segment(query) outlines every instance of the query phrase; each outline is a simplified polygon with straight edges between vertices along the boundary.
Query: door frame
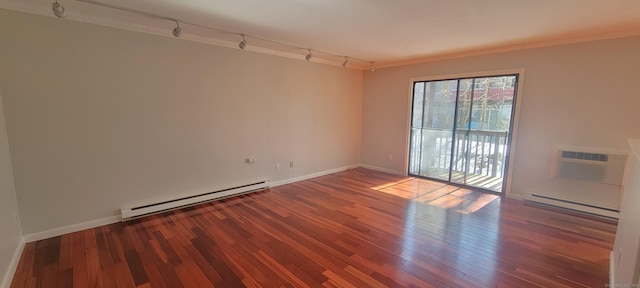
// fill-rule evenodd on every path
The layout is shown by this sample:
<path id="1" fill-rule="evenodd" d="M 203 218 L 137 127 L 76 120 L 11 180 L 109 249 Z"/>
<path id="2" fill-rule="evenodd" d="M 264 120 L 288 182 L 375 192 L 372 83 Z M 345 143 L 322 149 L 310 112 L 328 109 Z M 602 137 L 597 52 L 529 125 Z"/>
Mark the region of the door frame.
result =
<path id="1" fill-rule="evenodd" d="M 525 68 L 513 68 L 515 69 L 495 70 L 488 70 L 473 72 L 416 77 L 409 78 L 409 83 L 407 107 L 407 116 L 405 125 L 404 166 L 404 175 L 409 176 L 409 158 L 410 148 L 412 111 L 413 99 L 413 88 L 414 82 L 425 81 L 432 81 L 459 78 L 481 77 L 489 75 L 518 74 L 518 80 L 516 94 L 516 103 L 512 117 L 512 123 L 509 147 L 509 152 L 506 156 L 506 160 L 508 164 L 505 173 L 505 180 L 503 195 L 510 198 L 513 172 L 516 156 L 517 139 L 521 106 L 524 98 L 523 87 L 524 89 Z"/>

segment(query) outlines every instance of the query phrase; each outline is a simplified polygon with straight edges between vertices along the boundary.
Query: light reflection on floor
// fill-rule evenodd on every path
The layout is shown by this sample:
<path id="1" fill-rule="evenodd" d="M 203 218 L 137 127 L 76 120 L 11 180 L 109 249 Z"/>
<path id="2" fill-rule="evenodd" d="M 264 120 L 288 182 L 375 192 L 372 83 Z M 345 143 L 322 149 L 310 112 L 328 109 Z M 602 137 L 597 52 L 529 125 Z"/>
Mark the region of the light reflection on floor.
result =
<path id="1" fill-rule="evenodd" d="M 428 247 L 438 247 L 431 252 L 436 259 L 448 259 L 437 269 L 460 271 L 471 271 L 485 281 L 477 283 L 479 287 L 488 287 L 497 286 L 494 282 L 498 262 L 499 238 L 499 213 L 486 213 L 478 218 L 470 215 L 496 200 L 500 201 L 497 195 L 484 193 L 425 179 L 413 178 L 406 178 L 401 180 L 387 183 L 371 188 L 378 191 L 412 200 L 407 206 L 405 211 L 400 259 L 394 266 L 409 272 L 418 260 L 414 257 L 423 257 L 424 250 Z M 446 209 L 429 209 L 421 203 Z M 476 243 L 470 250 L 467 240 Z M 442 227 L 442 230 L 432 230 L 436 227 Z M 466 236 L 459 237 L 463 230 Z M 451 213 L 448 211 L 454 211 L 462 214 Z M 425 228 L 430 232 L 425 234 Z"/>
<path id="2" fill-rule="evenodd" d="M 486 205 L 499 198 L 499 196 L 475 191 L 468 189 L 428 180 L 415 178 L 408 178 L 403 180 L 387 183 L 373 187 L 371 189 L 434 206 L 452 210 L 460 213 L 467 214 L 472 213 L 480 209 Z"/>

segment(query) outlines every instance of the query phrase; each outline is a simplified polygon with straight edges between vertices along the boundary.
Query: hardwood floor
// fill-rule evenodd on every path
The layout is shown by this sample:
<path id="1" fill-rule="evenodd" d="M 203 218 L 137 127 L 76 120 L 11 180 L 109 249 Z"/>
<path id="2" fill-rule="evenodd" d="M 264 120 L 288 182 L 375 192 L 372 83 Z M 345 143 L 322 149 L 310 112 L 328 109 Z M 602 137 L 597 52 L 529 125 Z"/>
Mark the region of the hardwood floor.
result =
<path id="1" fill-rule="evenodd" d="M 434 182 L 391 175 L 365 169 L 355 169 L 233 198 L 132 221 L 100 227 L 27 244 L 25 248 L 11 287 L 348 287 L 604 287 L 608 282 L 608 262 L 616 227 L 614 223 L 526 205 L 519 201 L 490 197 Z"/>

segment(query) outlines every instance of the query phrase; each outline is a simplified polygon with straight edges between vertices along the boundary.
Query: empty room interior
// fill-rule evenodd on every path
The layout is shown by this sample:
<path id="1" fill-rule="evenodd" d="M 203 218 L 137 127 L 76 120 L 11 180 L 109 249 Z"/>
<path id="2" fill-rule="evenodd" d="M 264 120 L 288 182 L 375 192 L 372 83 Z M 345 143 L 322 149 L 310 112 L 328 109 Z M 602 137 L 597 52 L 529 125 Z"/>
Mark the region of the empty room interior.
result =
<path id="1" fill-rule="evenodd" d="M 253 1 L 0 0 L 0 277 L 0 288 L 19 287 L 635 287 L 640 285 L 640 71 L 640 0 L 450 1 Z"/>

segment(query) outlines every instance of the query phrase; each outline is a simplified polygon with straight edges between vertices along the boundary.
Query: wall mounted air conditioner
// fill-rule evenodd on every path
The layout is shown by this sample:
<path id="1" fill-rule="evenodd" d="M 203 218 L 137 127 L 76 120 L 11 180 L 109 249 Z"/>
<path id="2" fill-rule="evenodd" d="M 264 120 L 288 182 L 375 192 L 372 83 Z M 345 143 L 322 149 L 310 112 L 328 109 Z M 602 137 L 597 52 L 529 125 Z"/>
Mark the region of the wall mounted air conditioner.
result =
<path id="1" fill-rule="evenodd" d="M 626 164 L 628 157 L 628 152 L 600 148 L 596 148 L 569 146 L 555 146 L 551 170 L 551 174 L 552 178 L 569 179 L 604 184 L 613 185 L 622 187 L 623 183 Z"/>

